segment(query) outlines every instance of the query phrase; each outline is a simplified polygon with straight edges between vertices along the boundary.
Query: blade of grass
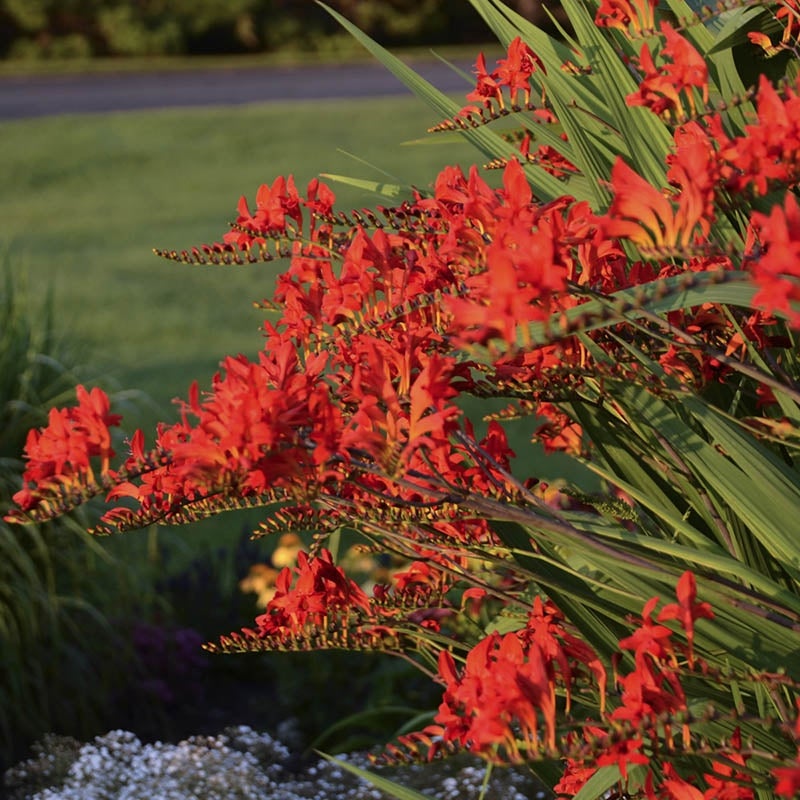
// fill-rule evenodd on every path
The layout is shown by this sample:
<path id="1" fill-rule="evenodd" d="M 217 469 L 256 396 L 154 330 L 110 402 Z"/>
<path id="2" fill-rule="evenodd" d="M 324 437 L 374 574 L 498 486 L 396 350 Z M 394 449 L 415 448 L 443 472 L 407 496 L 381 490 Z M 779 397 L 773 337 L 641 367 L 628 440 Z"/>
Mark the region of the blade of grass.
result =
<path id="1" fill-rule="evenodd" d="M 800 505 L 800 489 L 769 457 L 759 461 L 760 449 L 753 443 L 746 442 L 719 419 L 712 409 L 701 404 L 698 398 L 688 395 L 683 399 L 700 424 L 706 428 L 729 456 L 723 455 L 715 446 L 707 443 L 671 411 L 665 402 L 637 387 L 619 386 L 619 395 L 630 417 L 637 417 L 646 425 L 656 429 L 693 470 L 698 482 L 746 525 L 770 553 L 796 576 L 800 578 L 800 520 L 795 512 Z"/>
<path id="2" fill-rule="evenodd" d="M 348 176 L 329 173 L 321 173 L 320 177 L 324 178 L 333 182 L 339 183 L 357 188 L 390 199 L 398 197 L 401 193 L 402 189 L 400 185 L 355 178 Z"/>
<path id="3" fill-rule="evenodd" d="M 317 751 L 321 757 L 367 782 L 396 800 L 430 800 L 427 796 L 407 787 L 376 774 L 360 768 L 346 761 L 325 753 Z"/>

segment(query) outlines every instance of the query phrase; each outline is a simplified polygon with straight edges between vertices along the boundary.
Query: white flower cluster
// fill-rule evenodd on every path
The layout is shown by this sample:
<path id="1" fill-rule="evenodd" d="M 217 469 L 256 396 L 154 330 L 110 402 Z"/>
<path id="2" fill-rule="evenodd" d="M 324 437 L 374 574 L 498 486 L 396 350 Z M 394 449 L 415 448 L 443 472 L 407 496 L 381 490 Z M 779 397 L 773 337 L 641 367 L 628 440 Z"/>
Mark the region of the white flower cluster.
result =
<path id="1" fill-rule="evenodd" d="M 303 765 L 299 772 L 292 761 L 289 749 L 266 733 L 259 733 L 241 725 L 215 737 L 195 736 L 176 744 L 144 744 L 132 733 L 120 730 L 110 732 L 81 747 L 60 785 L 26 794 L 14 794 L 27 800 L 384 800 L 388 796 L 334 763 L 319 759 Z M 412 766 L 393 769 L 391 779 L 439 800 L 469 800 L 480 797 L 485 771 L 474 763 L 454 767 L 443 761 L 443 769 L 437 770 L 438 765 Z M 531 781 L 517 771 L 495 771 L 486 800 L 525 800 L 532 797 L 543 798 L 545 793 L 531 793 Z M 18 784 L 27 769 L 34 774 L 37 764 L 32 760 L 9 770 Z M 370 769 L 367 757 L 361 753 L 339 757 L 362 769 Z"/>
<path id="2" fill-rule="evenodd" d="M 176 745 L 160 743 L 144 744 L 132 733 L 118 730 L 99 737 L 82 747 L 77 758 L 70 768 L 62 787 L 46 789 L 31 796 L 31 800 L 192 800 L 259 800 L 268 796 L 274 786 L 267 769 L 263 769 L 254 753 L 232 747 L 229 736 L 209 737 L 192 737 Z"/>

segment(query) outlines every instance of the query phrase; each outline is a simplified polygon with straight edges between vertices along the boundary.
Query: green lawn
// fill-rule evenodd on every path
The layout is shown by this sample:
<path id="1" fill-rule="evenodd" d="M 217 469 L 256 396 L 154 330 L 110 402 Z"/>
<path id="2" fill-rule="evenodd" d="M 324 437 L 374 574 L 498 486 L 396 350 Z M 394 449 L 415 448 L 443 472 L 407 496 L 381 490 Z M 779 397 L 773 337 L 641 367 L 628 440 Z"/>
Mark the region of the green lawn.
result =
<path id="1" fill-rule="evenodd" d="M 352 153 L 411 184 L 428 185 L 442 164 L 472 160 L 474 151 L 464 143 L 401 146 L 406 141 L 424 136 L 426 127 L 438 121 L 420 101 L 410 98 L 271 104 L 247 107 L 156 111 L 61 117 L 3 124 L 0 129 L 5 179 L 0 185 L 0 241 L 14 270 L 25 274 L 35 294 L 54 289 L 58 319 L 71 335 L 89 346 L 93 365 L 123 388 L 143 389 L 153 398 L 161 415 L 171 414 L 170 399 L 183 394 L 193 377 L 207 384 L 221 357 L 229 353 L 255 353 L 260 346 L 260 317 L 250 302 L 269 295 L 277 265 L 238 267 L 185 267 L 159 259 L 150 252 L 153 247 L 181 249 L 220 238 L 235 215 L 236 203 L 243 192 L 252 199 L 259 184 L 292 172 L 300 188 L 322 171 L 380 180 L 383 176 L 339 151 Z M 372 204 L 379 199 L 340 185 L 334 187 L 344 209 Z M 146 410 L 136 422 L 151 423 L 157 414 Z"/>

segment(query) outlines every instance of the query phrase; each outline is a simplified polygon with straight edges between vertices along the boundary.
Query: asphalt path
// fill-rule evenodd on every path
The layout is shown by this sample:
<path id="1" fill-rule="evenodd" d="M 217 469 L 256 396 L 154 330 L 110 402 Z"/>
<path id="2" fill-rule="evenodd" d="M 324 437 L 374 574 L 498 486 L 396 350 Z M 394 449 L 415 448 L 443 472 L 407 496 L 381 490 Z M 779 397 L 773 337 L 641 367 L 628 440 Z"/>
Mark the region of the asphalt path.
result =
<path id="1" fill-rule="evenodd" d="M 331 64 L 302 67 L 239 68 L 133 73 L 75 74 L 17 77 L 0 77 L 0 121 L 62 114 L 89 113 L 177 107 L 235 105 L 273 101 L 373 97 L 408 93 L 408 89 L 377 61 L 355 64 Z M 444 92 L 468 92 L 470 87 L 461 75 L 440 61 L 411 63 L 416 71 Z M 471 63 L 459 62 L 455 65 L 469 74 L 473 71 Z"/>

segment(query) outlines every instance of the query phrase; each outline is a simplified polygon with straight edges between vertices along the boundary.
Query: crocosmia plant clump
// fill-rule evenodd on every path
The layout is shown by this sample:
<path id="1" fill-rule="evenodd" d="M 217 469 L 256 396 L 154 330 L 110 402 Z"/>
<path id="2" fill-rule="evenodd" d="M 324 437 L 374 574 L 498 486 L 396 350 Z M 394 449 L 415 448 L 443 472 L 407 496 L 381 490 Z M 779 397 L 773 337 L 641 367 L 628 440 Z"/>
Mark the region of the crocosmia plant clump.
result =
<path id="1" fill-rule="evenodd" d="M 123 448 L 111 431 L 121 423 L 102 390 L 78 387 L 76 406 L 51 411 L 48 426 L 28 436 L 24 480 L 8 518 L 21 524 L 51 519 L 99 496 L 107 504 L 95 532 L 119 533 L 155 524 L 175 526 L 241 507 L 264 509 L 257 536 L 303 533 L 307 548 L 277 579 L 274 593 L 251 626 L 205 645 L 212 653 L 337 649 L 382 651 L 410 661 L 442 686 L 441 704 L 426 727 L 385 746 L 384 762 L 425 761 L 468 750 L 494 765 L 527 764 L 562 798 L 620 797 L 677 800 L 800 797 L 800 204 L 799 3 L 731 0 L 703 9 L 679 0 L 563 0 L 570 29 L 551 37 L 497 0 L 470 0 L 506 50 L 494 65 L 478 55 L 475 84 L 460 108 L 340 17 L 343 24 L 438 111 L 434 136 L 466 136 L 480 153 L 477 166 L 446 166 L 427 189 L 408 189 L 402 202 L 354 210 L 338 209 L 332 188 L 315 178 L 304 190 L 280 176 L 239 202 L 238 215 L 219 243 L 157 253 L 180 264 L 247 264 L 283 258 L 287 265 L 264 309 L 264 345 L 257 359 L 226 357 L 209 390 L 190 387 L 177 423 L 130 433 Z M 344 571 L 337 553 L 343 534 L 406 564 L 368 592 Z M 563 472 L 554 476 L 549 453 L 558 453 Z"/>

